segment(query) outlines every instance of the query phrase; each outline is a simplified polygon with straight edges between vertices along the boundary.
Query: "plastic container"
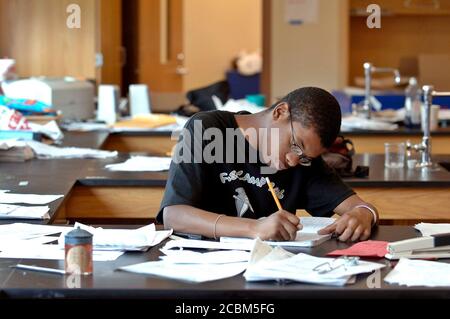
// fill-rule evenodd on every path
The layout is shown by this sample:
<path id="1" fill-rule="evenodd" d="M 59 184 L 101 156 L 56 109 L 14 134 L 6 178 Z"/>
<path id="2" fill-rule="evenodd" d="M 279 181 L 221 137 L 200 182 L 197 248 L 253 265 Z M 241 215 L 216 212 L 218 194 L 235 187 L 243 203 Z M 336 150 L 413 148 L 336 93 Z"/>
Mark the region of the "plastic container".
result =
<path id="1" fill-rule="evenodd" d="M 409 78 L 409 83 L 405 91 L 405 114 L 404 123 L 406 127 L 411 128 L 420 128 L 421 124 L 421 104 L 422 106 L 421 97 L 421 91 L 417 82 L 417 79 L 413 77 Z"/>
<path id="2" fill-rule="evenodd" d="M 88 275 L 92 274 L 93 270 L 93 246 L 92 248 L 93 235 L 87 231 L 79 228 L 69 231 L 65 236 L 65 272 L 71 274 Z"/>

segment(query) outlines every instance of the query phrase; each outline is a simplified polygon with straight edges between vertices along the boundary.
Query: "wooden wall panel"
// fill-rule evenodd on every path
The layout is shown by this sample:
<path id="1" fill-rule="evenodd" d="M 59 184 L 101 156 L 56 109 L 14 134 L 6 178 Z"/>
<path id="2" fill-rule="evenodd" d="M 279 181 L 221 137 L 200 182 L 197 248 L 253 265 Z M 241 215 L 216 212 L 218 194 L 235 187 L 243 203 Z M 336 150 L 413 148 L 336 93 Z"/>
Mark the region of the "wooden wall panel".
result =
<path id="1" fill-rule="evenodd" d="M 66 8 L 70 4 L 75 2 L 70 0 L 1 0 L 0 5 L 1 34 L 0 43 L 0 56 L 6 56 L 16 59 L 18 75 L 23 77 L 44 75 L 49 76 L 70 76 L 92 78 L 96 77 L 95 61 L 96 41 L 96 12 L 97 0 L 77 0 L 76 2 L 81 8 L 81 29 L 69 29 L 66 24 L 67 17 Z"/>

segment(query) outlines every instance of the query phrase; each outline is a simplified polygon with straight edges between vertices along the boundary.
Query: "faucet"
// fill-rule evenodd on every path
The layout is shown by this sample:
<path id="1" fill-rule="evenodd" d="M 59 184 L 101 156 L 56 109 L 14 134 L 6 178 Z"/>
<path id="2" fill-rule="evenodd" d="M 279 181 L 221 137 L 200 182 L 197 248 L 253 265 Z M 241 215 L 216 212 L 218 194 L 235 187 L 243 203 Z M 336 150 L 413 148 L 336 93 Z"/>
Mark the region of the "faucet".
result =
<path id="1" fill-rule="evenodd" d="M 375 67 L 372 63 L 366 62 L 363 65 L 365 77 L 365 97 L 363 101 L 362 112 L 365 118 L 370 119 L 371 117 L 371 91 L 372 73 L 392 72 L 395 77 L 395 83 L 399 85 L 401 78 L 400 73 L 398 69 L 387 67 Z"/>
<path id="2" fill-rule="evenodd" d="M 413 150 L 421 153 L 421 159 L 417 166 L 423 168 L 431 168 L 434 166 L 431 159 L 431 145 L 430 122 L 431 118 L 430 117 L 433 96 L 450 96 L 450 92 L 439 92 L 435 91 L 433 85 L 426 85 L 422 87 L 425 110 L 425 118 L 423 122 L 424 125 L 423 130 L 423 135 L 422 142 L 418 144 L 412 144 L 407 140 L 406 147 L 408 151 Z"/>

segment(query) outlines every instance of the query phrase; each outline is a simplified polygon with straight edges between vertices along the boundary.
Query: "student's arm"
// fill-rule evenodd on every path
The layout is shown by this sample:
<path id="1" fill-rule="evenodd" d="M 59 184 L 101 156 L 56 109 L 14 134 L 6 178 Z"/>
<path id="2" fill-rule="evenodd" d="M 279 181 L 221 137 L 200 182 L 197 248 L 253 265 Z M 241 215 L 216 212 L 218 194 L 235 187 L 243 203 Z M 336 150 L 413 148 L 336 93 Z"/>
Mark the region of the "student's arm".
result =
<path id="1" fill-rule="evenodd" d="M 199 234 L 207 237 L 218 238 L 222 236 L 260 238 L 263 240 L 275 240 L 279 241 L 288 240 L 294 240 L 298 229 L 300 226 L 298 217 L 286 211 L 279 211 L 263 219 L 257 220 L 246 218 L 234 217 L 223 215 L 223 216 L 187 205 L 172 205 L 164 208 L 163 213 L 163 220 L 165 228 L 171 228 L 176 231 L 188 233 Z"/>
<path id="2" fill-rule="evenodd" d="M 343 241 L 352 240 L 350 241 L 367 240 L 370 236 L 372 227 L 379 221 L 378 213 L 375 207 L 368 203 L 363 201 L 358 195 L 352 195 L 340 203 L 334 210 L 335 213 L 341 216 L 336 222 L 318 232 L 322 234 L 334 233 L 339 235 L 339 240 Z"/>

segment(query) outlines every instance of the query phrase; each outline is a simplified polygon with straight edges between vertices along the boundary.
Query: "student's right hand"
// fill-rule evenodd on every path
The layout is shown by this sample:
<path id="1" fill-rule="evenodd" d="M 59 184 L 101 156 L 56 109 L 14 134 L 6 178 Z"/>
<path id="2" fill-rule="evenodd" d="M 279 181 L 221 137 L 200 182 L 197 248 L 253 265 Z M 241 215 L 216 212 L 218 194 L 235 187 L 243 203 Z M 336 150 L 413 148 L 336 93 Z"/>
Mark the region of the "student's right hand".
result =
<path id="1" fill-rule="evenodd" d="M 258 220 L 253 233 L 255 238 L 258 237 L 263 240 L 288 241 L 295 240 L 297 231 L 301 229 L 300 219 L 295 215 L 291 213 L 284 210 L 281 210 L 263 219 Z"/>

